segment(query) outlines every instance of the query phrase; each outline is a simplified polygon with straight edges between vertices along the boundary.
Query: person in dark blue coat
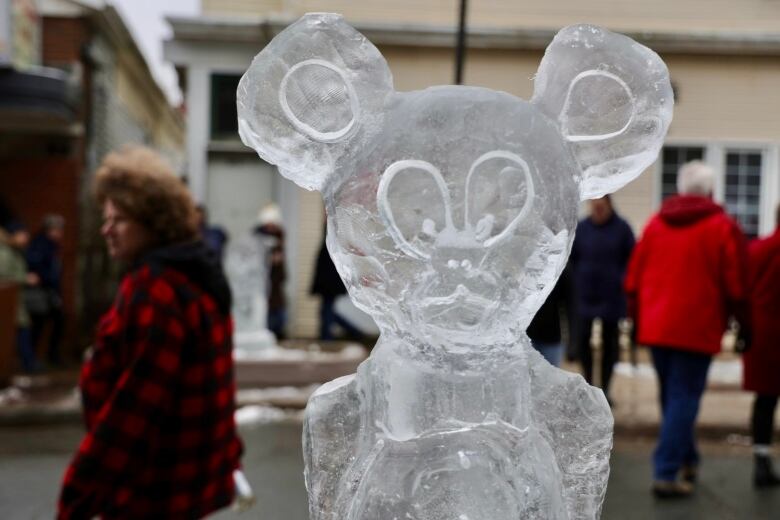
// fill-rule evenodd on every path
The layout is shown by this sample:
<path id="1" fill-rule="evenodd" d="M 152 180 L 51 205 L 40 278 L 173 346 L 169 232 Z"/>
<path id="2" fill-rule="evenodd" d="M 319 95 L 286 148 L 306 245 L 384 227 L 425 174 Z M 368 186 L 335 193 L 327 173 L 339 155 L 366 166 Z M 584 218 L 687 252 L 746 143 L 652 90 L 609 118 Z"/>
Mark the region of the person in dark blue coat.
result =
<path id="1" fill-rule="evenodd" d="M 64 327 L 64 319 L 61 280 L 62 276 L 61 246 L 63 238 L 65 221 L 61 215 L 49 214 L 44 217 L 41 230 L 35 235 L 26 251 L 26 258 L 29 270 L 37 276 L 37 283 L 29 290 L 35 297 L 27 299 L 28 310 L 32 320 L 32 344 L 36 350 L 47 323 L 52 324 L 48 339 L 47 360 L 50 365 L 60 365 L 63 361 L 60 350 Z"/>
<path id="2" fill-rule="evenodd" d="M 609 386 L 614 365 L 617 361 L 619 352 L 618 339 L 618 321 L 626 315 L 626 303 L 622 287 L 627 265 L 635 243 L 634 235 L 630 225 L 615 212 L 611 199 L 608 195 L 602 198 L 590 201 L 590 215 L 578 223 L 571 256 L 571 263 L 575 300 L 575 320 L 574 335 L 575 343 L 583 368 L 585 380 L 593 384 L 593 360 L 591 348 L 592 324 L 597 317 L 602 320 L 602 342 L 601 387 L 609 400 Z"/>
<path id="3" fill-rule="evenodd" d="M 205 205 L 201 204 L 196 207 L 198 222 L 198 227 L 201 238 L 209 250 L 213 252 L 221 263 L 223 260 L 229 237 L 227 233 L 222 227 L 210 224 L 208 220 L 208 211 Z"/>

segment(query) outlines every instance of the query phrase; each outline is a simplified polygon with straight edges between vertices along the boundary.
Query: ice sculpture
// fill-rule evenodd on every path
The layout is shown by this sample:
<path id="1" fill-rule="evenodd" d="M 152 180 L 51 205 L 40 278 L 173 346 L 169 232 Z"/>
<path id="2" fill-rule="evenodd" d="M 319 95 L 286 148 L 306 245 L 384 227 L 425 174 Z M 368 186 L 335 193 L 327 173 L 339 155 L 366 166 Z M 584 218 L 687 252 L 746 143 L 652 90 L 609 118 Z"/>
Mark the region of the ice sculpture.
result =
<path id="1" fill-rule="evenodd" d="M 238 358 L 244 358 L 261 350 L 276 346 L 275 336 L 267 329 L 266 255 L 267 251 L 261 238 L 253 234 L 247 233 L 229 245 L 226 253 L 225 270 L 231 289 L 233 298 L 232 313 L 234 321 L 234 336 L 235 350 L 234 355 Z"/>
<path id="2" fill-rule="evenodd" d="M 444 86 L 413 92 L 395 92 L 386 62 L 374 46 L 336 14 L 308 14 L 277 36 L 254 60 L 238 88 L 239 128 L 243 141 L 300 186 L 322 191 L 328 215 L 327 245 L 354 302 L 375 319 L 382 333 L 371 357 L 352 375 L 325 384 L 309 401 L 304 429 L 305 471 L 312 520 L 445 520 L 582 519 L 598 517 L 607 485 L 613 418 L 602 392 L 587 385 L 581 377 L 553 368 L 532 349 L 524 330 L 559 275 L 570 251 L 579 201 L 612 192 L 636 177 L 655 159 L 671 119 L 673 99 L 666 67 L 655 53 L 624 36 L 585 24 L 565 28 L 555 37 L 542 60 L 531 102 L 485 88 Z"/>

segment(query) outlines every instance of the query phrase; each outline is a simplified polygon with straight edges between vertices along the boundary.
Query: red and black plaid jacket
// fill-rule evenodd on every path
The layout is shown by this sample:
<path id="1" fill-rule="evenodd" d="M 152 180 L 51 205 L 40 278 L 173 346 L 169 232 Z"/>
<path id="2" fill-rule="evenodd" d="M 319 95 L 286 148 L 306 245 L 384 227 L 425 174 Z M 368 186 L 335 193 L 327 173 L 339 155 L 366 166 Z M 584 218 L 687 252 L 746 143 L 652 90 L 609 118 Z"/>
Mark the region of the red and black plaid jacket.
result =
<path id="1" fill-rule="evenodd" d="M 233 413 L 235 390 L 232 356 L 232 323 L 228 312 L 220 311 L 214 299 L 177 270 L 146 264 L 125 276 L 113 306 L 100 322 L 93 356 L 83 367 L 80 383 L 88 432 L 66 472 L 59 504 L 58 519 L 88 519 L 98 515 L 104 518 L 164 519 L 199 518 L 230 504 L 234 494 L 232 472 L 238 467 L 242 447 L 236 432 Z"/>

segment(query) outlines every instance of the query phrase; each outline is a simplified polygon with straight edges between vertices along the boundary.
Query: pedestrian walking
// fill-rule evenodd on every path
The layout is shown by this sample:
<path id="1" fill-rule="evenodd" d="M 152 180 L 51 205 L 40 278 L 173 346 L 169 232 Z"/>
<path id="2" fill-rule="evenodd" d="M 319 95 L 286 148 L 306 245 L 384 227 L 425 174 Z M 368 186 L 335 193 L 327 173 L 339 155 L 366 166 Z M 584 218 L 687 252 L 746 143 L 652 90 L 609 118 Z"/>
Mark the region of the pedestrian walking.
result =
<path id="1" fill-rule="evenodd" d="M 662 421 L 658 442 L 653 456 L 654 470 L 653 493 L 660 498 L 689 496 L 692 492 L 700 460 L 693 431 L 712 356 L 720 351 L 722 338 L 730 315 L 736 317 L 746 330 L 749 325 L 746 321 L 746 242 L 738 226 L 711 197 L 714 179 L 713 170 L 699 160 L 683 165 L 678 174 L 678 194 L 665 200 L 659 212 L 650 219 L 631 258 L 625 282 L 630 314 L 637 328 L 637 343 L 649 346 L 659 382 Z"/>
<path id="2" fill-rule="evenodd" d="M 284 291 L 284 284 L 286 280 L 285 235 L 280 208 L 273 203 L 262 208 L 258 215 L 258 223 L 253 232 L 262 240 L 266 252 L 265 265 L 265 270 L 267 274 L 267 328 L 272 331 L 278 339 L 284 339 L 287 316 L 286 297 Z"/>
<path id="3" fill-rule="evenodd" d="M 618 215 L 613 206 L 611 198 L 607 196 L 589 201 L 590 215 L 578 223 L 570 260 L 573 273 L 573 289 L 575 297 L 575 324 L 574 329 L 576 350 L 582 364 L 585 380 L 591 384 L 595 382 L 591 341 L 595 319 L 600 319 L 602 324 L 601 359 L 601 387 L 611 405 L 612 401 L 609 392 L 613 368 L 619 357 L 619 321 L 626 316 L 626 306 L 623 282 L 628 262 L 635 243 L 633 232 L 628 223 Z"/>
<path id="4" fill-rule="evenodd" d="M 62 216 L 54 214 L 44 216 L 42 228 L 33 238 L 26 251 L 26 258 L 29 270 L 37 276 L 37 282 L 28 288 L 26 302 L 32 320 L 31 339 L 33 347 L 36 351 L 47 324 L 51 325 L 47 345 L 47 362 L 54 366 L 63 364 L 60 349 L 64 327 L 63 303 L 61 285 L 62 271 L 61 250 L 65 221 Z"/>
<path id="5" fill-rule="evenodd" d="M 29 234 L 19 222 L 11 221 L 6 224 L 6 230 L 0 229 L 0 280 L 13 282 L 19 286 L 22 297 L 17 304 L 16 313 L 16 342 L 17 352 L 22 365 L 22 369 L 27 373 L 36 372 L 40 369 L 40 365 L 36 357 L 32 342 L 30 326 L 31 320 L 23 300 L 24 291 L 39 282 L 36 274 L 28 272 L 24 255 L 24 251 L 30 240 Z"/>
<path id="6" fill-rule="evenodd" d="M 231 503 L 235 493 L 234 481 L 242 449 L 234 421 L 235 388 L 232 357 L 232 327 L 230 315 L 230 291 L 218 261 L 198 237 L 195 206 L 189 192 L 157 154 L 140 146 L 107 155 L 96 174 L 95 193 L 105 221 L 101 229 L 111 257 L 127 267 L 114 302 L 99 324 L 91 357 L 83 366 L 80 382 L 87 432 L 66 472 L 59 501 L 58 519 L 112 518 L 201 518 Z"/>
<path id="7" fill-rule="evenodd" d="M 333 326 L 338 324 L 349 336 L 355 338 L 362 338 L 362 332 L 346 318 L 340 315 L 335 308 L 336 298 L 347 293 L 346 289 L 327 249 L 324 237 L 316 261 L 312 285 L 310 293 L 321 297 L 320 312 L 320 340 L 334 340 Z"/>
<path id="8" fill-rule="evenodd" d="M 771 447 L 774 430 L 774 417 L 780 391 L 780 300 L 780 205 L 777 209 L 775 231 L 771 236 L 751 243 L 749 249 L 750 307 L 750 329 L 752 338 L 749 347 L 743 355 L 744 371 L 744 388 L 756 393 L 752 410 L 751 425 L 754 456 L 754 484 L 757 488 L 780 486 L 780 479 L 773 470 L 771 460 Z"/>

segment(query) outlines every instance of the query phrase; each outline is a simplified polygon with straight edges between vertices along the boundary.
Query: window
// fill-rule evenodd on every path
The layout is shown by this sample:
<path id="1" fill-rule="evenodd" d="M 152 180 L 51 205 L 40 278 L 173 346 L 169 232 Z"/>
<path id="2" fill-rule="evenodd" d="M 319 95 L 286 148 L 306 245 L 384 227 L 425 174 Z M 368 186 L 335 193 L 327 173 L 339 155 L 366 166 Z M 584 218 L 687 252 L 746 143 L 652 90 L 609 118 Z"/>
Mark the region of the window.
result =
<path id="1" fill-rule="evenodd" d="M 725 203 L 728 213 L 738 220 L 745 234 L 750 237 L 757 237 L 759 230 L 760 202 L 762 159 L 761 151 L 751 150 L 728 150 L 726 154 L 725 179 Z"/>
<path id="2" fill-rule="evenodd" d="M 703 160 L 705 148 L 701 147 L 668 146 L 663 149 L 662 161 L 661 184 L 661 200 L 677 193 L 677 172 L 682 165 L 693 160 Z"/>
<path id="3" fill-rule="evenodd" d="M 211 139 L 220 139 L 237 138 L 238 127 L 237 122 L 236 93 L 239 81 L 241 76 L 233 74 L 213 74 L 211 77 Z"/>

